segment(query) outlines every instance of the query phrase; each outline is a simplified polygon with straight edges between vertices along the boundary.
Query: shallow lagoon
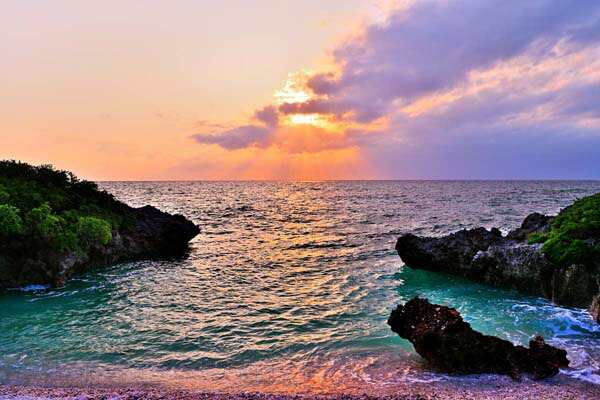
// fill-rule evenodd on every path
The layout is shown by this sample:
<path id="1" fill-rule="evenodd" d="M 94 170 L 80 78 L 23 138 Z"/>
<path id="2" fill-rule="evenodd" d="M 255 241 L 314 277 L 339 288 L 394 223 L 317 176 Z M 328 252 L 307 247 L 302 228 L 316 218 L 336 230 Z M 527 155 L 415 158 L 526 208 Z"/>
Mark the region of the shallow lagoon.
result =
<path id="1" fill-rule="evenodd" d="M 557 307 L 546 301 L 437 274 L 405 268 L 393 249 L 397 236 L 405 231 L 423 235 L 438 235 L 473 226 L 499 227 L 504 231 L 517 226 L 530 211 L 554 213 L 578 197 L 600 191 L 600 182 L 468 182 L 226 182 L 100 183 L 103 187 L 131 205 L 153 204 L 167 211 L 182 213 L 200 225 L 203 232 L 192 243 L 188 259 L 126 263 L 75 278 L 63 289 L 16 291 L 0 297 L 0 382 L 111 382 L 120 381 L 175 382 L 192 387 L 280 390 L 292 386 L 301 390 L 338 390 L 346 387 L 453 379 L 428 371 L 409 343 L 395 336 L 385 323 L 393 305 L 416 294 L 456 307 L 476 329 L 520 343 L 541 332 L 551 343 L 566 348 L 574 368 L 564 373 L 591 382 L 600 382 L 595 372 L 600 368 L 600 330 L 584 311 Z"/>

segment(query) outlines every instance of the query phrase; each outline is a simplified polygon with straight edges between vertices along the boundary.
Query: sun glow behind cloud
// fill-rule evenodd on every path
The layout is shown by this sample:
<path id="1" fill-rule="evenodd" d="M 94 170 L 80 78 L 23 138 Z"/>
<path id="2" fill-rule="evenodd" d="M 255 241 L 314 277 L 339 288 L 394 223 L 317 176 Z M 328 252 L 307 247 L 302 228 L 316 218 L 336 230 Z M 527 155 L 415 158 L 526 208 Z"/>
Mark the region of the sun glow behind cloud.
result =
<path id="1" fill-rule="evenodd" d="M 303 103 L 310 100 L 311 96 L 306 89 L 305 85 L 306 79 L 310 71 L 306 70 L 296 73 L 290 73 L 284 83 L 282 88 L 275 91 L 274 96 L 276 103 L 280 105 L 288 103 L 289 104 Z"/>
<path id="2" fill-rule="evenodd" d="M 387 13 L 337 45 L 331 53 L 333 62 L 327 68 L 290 74 L 280 90 L 276 91 L 271 109 L 277 116 L 278 125 L 270 125 L 270 133 L 254 148 L 273 147 L 296 153 L 353 148 L 381 176 L 474 178 L 523 176 L 523 171 L 537 171 L 533 177 L 559 177 L 566 171 L 556 167 L 565 162 L 585 166 L 590 174 L 592 148 L 600 148 L 600 115 L 596 106 L 600 99 L 600 34 L 600 5 L 572 5 L 552 0 L 539 0 L 528 5 L 492 0 L 488 3 L 472 1 L 462 4 L 441 1 L 399 2 L 396 7 L 387 7 Z M 537 160 L 547 160 L 546 164 L 536 163 L 535 168 L 526 168 L 532 155 Z M 489 19 L 491 9 L 498 17 Z M 538 21 L 531 29 L 531 19 Z"/>
<path id="3" fill-rule="evenodd" d="M 290 116 L 290 122 L 297 125 L 299 124 L 320 125 L 322 124 L 321 117 L 319 114 L 294 114 Z"/>
<path id="4" fill-rule="evenodd" d="M 356 178 L 599 178 L 596 159 L 600 149 L 600 3 L 551 0 L 508 2 L 501 0 L 451 2 L 440 0 L 318 2 L 309 0 L 293 5 L 298 15 L 290 18 L 289 6 L 268 7 L 250 19 L 256 8 L 244 3 L 236 12 L 222 13 L 222 3 L 175 2 L 145 6 L 108 0 L 92 7 L 38 4 L 41 11 L 34 15 L 20 2 L 8 0 L 8 11 L 0 17 L 9 35 L 0 38 L 6 60 L 0 79 L 3 88 L 0 156 L 36 162 L 49 162 L 91 178 L 143 179 Z M 318 29 L 327 29 L 334 22 L 340 28 L 319 36 Z M 58 29 L 76 20 L 80 22 L 68 30 Z M 375 2 L 381 5 L 376 12 L 370 9 Z M 208 6 L 216 12 L 199 12 Z M 336 14 L 342 8 L 353 13 Z M 357 14 L 366 16 L 359 25 Z"/>

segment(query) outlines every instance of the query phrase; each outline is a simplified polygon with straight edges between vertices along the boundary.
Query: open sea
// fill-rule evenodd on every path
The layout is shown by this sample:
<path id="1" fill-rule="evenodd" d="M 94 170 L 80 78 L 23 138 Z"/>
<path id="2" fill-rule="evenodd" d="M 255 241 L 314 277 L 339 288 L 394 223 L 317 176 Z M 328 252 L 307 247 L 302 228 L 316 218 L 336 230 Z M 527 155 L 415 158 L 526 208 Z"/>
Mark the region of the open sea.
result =
<path id="1" fill-rule="evenodd" d="M 60 289 L 22 288 L 0 295 L 0 383 L 32 384 L 109 384 L 135 382 L 222 391 L 254 390 L 319 392 L 468 378 L 450 377 L 430 371 L 408 342 L 397 337 L 385 323 L 392 308 L 419 293 L 432 301 L 456 307 L 475 329 L 525 345 L 533 334 L 543 334 L 552 344 L 567 349 L 572 367 L 561 374 L 593 385 L 600 384 L 600 329 L 584 310 L 559 307 L 541 299 L 425 271 L 412 270 L 404 266 L 394 249 L 396 238 L 404 232 L 436 236 L 475 226 L 498 227 L 504 232 L 517 227 L 529 212 L 555 213 L 579 197 L 600 191 L 599 181 L 359 181 L 353 182 L 100 182 L 100 186 L 132 206 L 152 205 L 169 212 L 182 214 L 199 224 L 203 232 L 192 241 L 188 258 L 122 264 L 77 276 Z"/>

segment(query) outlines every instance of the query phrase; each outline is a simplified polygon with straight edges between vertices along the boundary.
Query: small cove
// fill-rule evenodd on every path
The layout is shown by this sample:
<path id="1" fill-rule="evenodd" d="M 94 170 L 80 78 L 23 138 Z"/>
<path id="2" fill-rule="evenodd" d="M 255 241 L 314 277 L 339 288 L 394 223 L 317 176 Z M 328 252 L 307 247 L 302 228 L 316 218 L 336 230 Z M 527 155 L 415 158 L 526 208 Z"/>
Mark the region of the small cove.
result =
<path id="1" fill-rule="evenodd" d="M 447 377 L 428 370 L 409 343 L 395 336 L 385 323 L 393 306 L 419 293 L 438 303 L 455 306 L 475 329 L 523 344 L 534 334 L 543 334 L 551 343 L 567 349 L 573 368 L 565 373 L 589 384 L 600 383 L 597 372 L 600 367 L 600 330 L 583 310 L 561 308 L 541 299 L 442 275 L 405 268 L 393 249 L 396 238 L 402 231 L 434 236 L 473 226 L 498 227 L 505 231 L 518 225 L 530 211 L 553 213 L 577 198 L 600 191 L 600 182 L 434 182 L 222 182 L 101 182 L 102 187 L 133 206 L 152 204 L 170 212 L 180 212 L 201 226 L 203 232 L 193 240 L 187 259 L 136 262 L 93 271 L 74 279 L 60 289 L 13 292 L 0 296 L 0 380 L 4 383 L 71 382 L 82 376 L 94 383 L 141 381 L 162 384 L 177 382 L 183 386 L 272 390 L 290 387 L 313 391 L 373 386 L 380 387 L 409 382 L 452 381 L 468 382 L 470 378 Z"/>

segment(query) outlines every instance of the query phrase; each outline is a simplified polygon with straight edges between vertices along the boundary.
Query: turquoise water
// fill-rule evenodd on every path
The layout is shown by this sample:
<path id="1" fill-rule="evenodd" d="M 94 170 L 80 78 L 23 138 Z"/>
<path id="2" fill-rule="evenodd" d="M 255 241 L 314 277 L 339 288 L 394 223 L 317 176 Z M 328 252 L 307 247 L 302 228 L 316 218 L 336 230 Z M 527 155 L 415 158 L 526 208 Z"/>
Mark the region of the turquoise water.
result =
<path id="1" fill-rule="evenodd" d="M 396 382 L 446 379 L 428 370 L 409 343 L 395 336 L 385 323 L 393 306 L 418 294 L 459 309 L 463 315 L 478 330 L 524 344 L 535 334 L 542 334 L 554 344 L 567 349 L 573 368 L 564 373 L 600 384 L 596 371 L 600 368 L 600 330 L 583 310 L 559 308 L 544 300 L 405 267 L 393 249 L 397 236 L 405 231 L 434 236 L 470 226 L 497 226 L 505 231 L 516 226 L 529 211 L 554 212 L 577 197 L 600 190 L 600 182 L 361 182 L 253 183 L 213 182 L 129 183 L 110 182 L 101 185 L 131 205 L 153 204 L 168 211 L 182 213 L 200 224 L 203 233 L 193 240 L 188 258 L 123 264 L 77 276 L 61 289 L 24 288 L 0 295 L 0 383 L 61 382 L 68 383 L 142 381 L 222 390 L 293 387 L 309 390 L 340 388 L 352 385 L 384 385 Z"/>

